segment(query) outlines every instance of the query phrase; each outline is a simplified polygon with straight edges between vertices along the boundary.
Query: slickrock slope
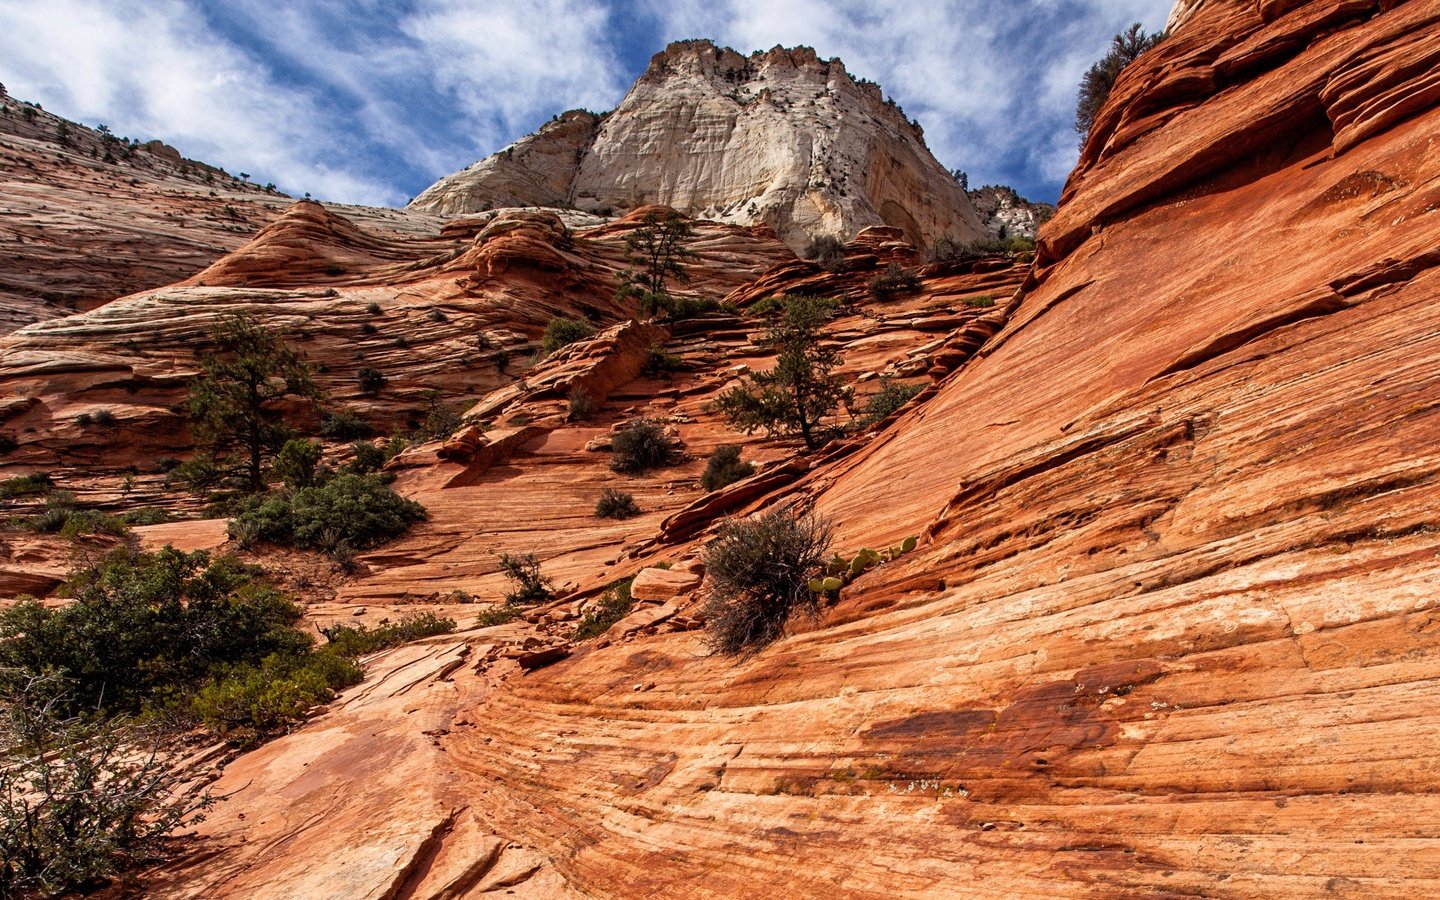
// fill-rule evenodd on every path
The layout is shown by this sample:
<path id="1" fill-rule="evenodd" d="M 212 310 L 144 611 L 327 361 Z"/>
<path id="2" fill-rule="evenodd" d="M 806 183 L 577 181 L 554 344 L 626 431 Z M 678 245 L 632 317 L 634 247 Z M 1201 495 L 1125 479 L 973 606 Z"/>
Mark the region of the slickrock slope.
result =
<path id="1" fill-rule="evenodd" d="M 967 242 L 983 235 L 983 228 L 963 189 L 926 149 L 920 127 L 884 98 L 877 84 L 852 79 L 838 59 L 823 61 L 810 48 L 776 49 L 746 57 L 707 41 L 683 41 L 656 55 L 618 107 L 607 115 L 570 111 L 512 146 L 434 184 L 411 203 L 412 208 L 454 215 L 513 205 L 566 206 L 606 214 L 659 202 L 696 217 L 739 224 L 766 223 L 795 249 L 819 233 L 851 238 L 863 227 L 883 224 L 901 228 L 911 242 L 925 249 L 938 237 Z"/>
<path id="2" fill-rule="evenodd" d="M 595 218 L 572 214 L 573 230 L 553 211 L 513 210 L 448 222 L 421 213 L 370 211 L 358 226 L 341 213 L 301 200 L 244 247 L 186 282 L 114 301 L 92 312 L 28 326 L 0 341 L 0 431 L 20 444 L 3 462 L 30 471 L 55 468 L 66 489 L 112 501 L 128 466 L 144 461 L 137 485 L 148 498 L 164 477 L 149 470 L 155 459 L 189 449 L 182 400 L 216 316 L 245 311 L 286 334 L 319 370 L 317 379 L 333 404 L 353 407 L 380 432 L 414 429 L 424 418 L 433 393 L 447 404 L 472 399 L 525 373 L 547 321 L 558 315 L 591 316 L 608 323 L 630 314 L 613 300 L 620 270 L 627 267 L 624 237 L 639 224 L 635 217 L 598 225 Z M 767 230 L 701 223 L 691 246 L 699 257 L 692 269 L 696 285 L 721 296 L 794 255 Z M 361 367 L 375 368 L 387 379 L 379 392 L 366 394 L 356 378 Z M 115 426 L 84 425 L 79 417 L 109 409 Z"/>
<path id="3" fill-rule="evenodd" d="M 1436 255 L 1437 115 L 1425 85 L 1440 31 L 1435 3 L 1208 4 L 1124 75 L 1045 238 L 1041 263 L 1002 331 L 933 395 L 866 446 L 819 463 L 800 481 L 849 549 L 922 533 L 920 550 L 852 584 L 820 623 L 745 661 L 711 658 L 685 622 L 589 645 L 464 703 L 440 746 L 487 829 L 545 857 L 576 891 L 603 896 L 1176 896 L 1429 896 L 1440 892 L 1436 590 L 1440 577 L 1435 499 L 1440 431 Z M 295 842 L 293 850 L 242 851 L 256 866 L 327 865 Z M 697 549 L 684 541 L 660 549 L 680 563 Z M 425 883 L 405 896 L 445 896 Z"/>
<path id="4" fill-rule="evenodd" d="M 93 308 L 112 299 L 186 278 L 244 243 L 290 201 L 285 196 L 272 194 L 209 166 L 182 158 L 175 150 L 157 141 L 133 146 L 0 93 L 0 335 L 30 323 Z"/>
<path id="5" fill-rule="evenodd" d="M 233 763 L 216 787 L 234 793 L 202 827 L 190 861 L 151 873 L 153 897 L 353 896 L 451 898 L 512 890 L 517 896 L 1425 897 L 1440 894 L 1440 5 L 1422 0 L 1192 4 L 1190 18 L 1122 75 L 1016 293 L 1016 272 L 925 270 L 920 293 L 836 320 L 829 333 L 853 370 L 936 380 L 879 432 L 806 456 L 784 442 L 746 440 L 760 472 L 718 494 L 701 497 L 692 484 L 705 449 L 732 439 L 703 409 L 737 364 L 762 365 L 752 325 L 722 315 L 672 327 L 669 343 L 692 367 L 669 380 L 644 376 L 621 384 L 651 326 L 622 323 L 528 371 L 472 391 L 472 414 L 502 421 L 486 435 L 467 431 L 394 462 L 401 488 L 433 511 L 426 523 L 334 590 L 336 602 L 390 610 L 460 587 L 489 604 L 500 590 L 493 555 L 535 549 L 563 595 L 519 620 L 402 648 L 374 662 L 371 677 L 311 724 Z M 706 528 L 719 516 L 792 499 L 809 503 L 835 523 L 839 550 L 921 536 L 920 547 L 848 585 L 817 623 L 801 622 L 777 644 L 740 660 L 708 655 L 696 606 Z M 634 221 L 574 230 L 572 248 L 548 212 L 504 213 L 455 247 L 482 296 L 530 298 L 531 305 L 579 303 Z M 601 447 L 611 424 L 642 411 L 666 416 L 694 459 L 679 468 L 621 482 L 645 513 L 624 523 L 597 525 L 585 509 L 608 478 Z M 914 260 L 894 231 L 870 231 L 849 248 L 856 270 L 836 277 L 781 254 L 732 277 L 729 298 L 744 305 L 783 289 L 860 294 L 862 280 L 889 260 Z M 598 640 L 567 639 L 603 584 L 663 561 L 672 565 L 636 579 L 645 602 Z M 562 390 L 606 385 L 598 418 L 565 424 Z M 349 265 L 395 280 L 409 264 L 358 245 Z M 736 254 L 703 256 L 708 279 L 741 257 L 736 232 L 707 233 Z M 300 288 L 177 288 L 298 295 Z"/>

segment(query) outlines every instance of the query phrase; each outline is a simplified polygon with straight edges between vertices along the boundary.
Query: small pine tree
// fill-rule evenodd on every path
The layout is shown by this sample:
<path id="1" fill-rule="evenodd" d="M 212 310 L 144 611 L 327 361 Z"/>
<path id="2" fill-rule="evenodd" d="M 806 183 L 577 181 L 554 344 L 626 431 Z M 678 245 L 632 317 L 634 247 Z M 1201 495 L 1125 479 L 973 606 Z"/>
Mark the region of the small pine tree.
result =
<path id="1" fill-rule="evenodd" d="M 641 269 L 631 277 L 648 293 L 664 294 L 667 278 L 683 282 L 690 280 L 684 264 L 696 258 L 696 254 L 685 247 L 684 242 L 693 236 L 693 228 L 689 221 L 673 211 L 663 217 L 652 211 L 642 217 L 642 226 L 630 233 L 626 240 L 627 258 Z"/>
<path id="2" fill-rule="evenodd" d="M 762 427 L 770 435 L 799 433 L 810 450 L 824 445 L 828 436 L 821 425 L 823 419 L 835 413 L 842 403 L 848 404 L 852 392 L 834 369 L 840 361 L 839 351 L 820 342 L 821 328 L 834 312 L 834 301 L 805 297 L 786 298 L 783 315 L 761 341 L 762 345 L 777 351 L 776 365 L 772 370 L 751 374 L 746 383 L 726 390 L 715 402 L 715 408 L 730 425 L 749 434 Z"/>
<path id="3" fill-rule="evenodd" d="M 293 396 L 318 401 L 322 395 L 313 380 L 310 367 L 300 354 L 250 316 L 235 315 L 219 320 L 212 333 L 215 349 L 201 357 L 202 374 L 191 386 L 189 404 L 192 427 L 200 444 L 243 476 L 249 492 L 263 491 L 266 464 L 290 436 L 277 403 L 284 397 Z"/>
<path id="4" fill-rule="evenodd" d="M 1120 73 L 1146 51 L 1157 45 L 1163 37 L 1163 33 L 1147 34 L 1140 23 L 1135 22 L 1125 32 L 1114 35 L 1109 51 L 1086 72 L 1080 84 L 1074 128 L 1081 136 L 1082 143 L 1086 140 Z"/>

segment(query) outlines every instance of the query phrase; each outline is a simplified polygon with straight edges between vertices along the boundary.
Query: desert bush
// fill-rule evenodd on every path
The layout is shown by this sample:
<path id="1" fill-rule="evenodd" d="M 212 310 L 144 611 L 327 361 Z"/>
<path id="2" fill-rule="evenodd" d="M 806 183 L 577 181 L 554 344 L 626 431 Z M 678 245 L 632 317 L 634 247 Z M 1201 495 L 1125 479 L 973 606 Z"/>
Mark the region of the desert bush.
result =
<path id="1" fill-rule="evenodd" d="M 547 324 L 541 344 L 543 351 L 550 354 L 567 345 L 593 336 L 596 332 L 594 327 L 588 320 L 556 317 Z"/>
<path id="2" fill-rule="evenodd" d="M 318 431 L 321 437 L 334 440 L 355 440 L 369 437 L 374 433 L 372 427 L 355 411 L 348 409 L 339 409 L 325 412 L 322 417 Z"/>
<path id="3" fill-rule="evenodd" d="M 604 633 L 613 625 L 628 614 L 634 605 L 630 592 L 634 576 L 611 584 L 601 599 L 585 613 L 571 637 L 572 641 L 586 640 Z"/>
<path id="4" fill-rule="evenodd" d="M 802 255 L 805 259 L 813 261 L 823 269 L 833 273 L 843 270 L 846 257 L 844 243 L 838 237 L 831 235 L 820 235 L 811 239 L 805 247 Z"/>
<path id="5" fill-rule="evenodd" d="M 357 380 L 362 393 L 373 395 L 379 392 L 387 382 L 387 377 L 377 369 L 370 367 L 362 367 L 357 374 Z"/>
<path id="6" fill-rule="evenodd" d="M 103 408 L 96 411 L 93 416 L 95 424 L 105 427 L 112 427 L 116 424 L 117 420 L 111 409 Z"/>
<path id="7" fill-rule="evenodd" d="M 477 617 L 476 622 L 477 627 L 486 628 L 505 624 L 515 620 L 522 615 L 521 611 L 514 606 L 507 604 L 482 611 Z"/>
<path id="8" fill-rule="evenodd" d="M 424 443 L 429 441 L 446 439 L 461 426 L 463 408 L 444 403 L 442 391 L 430 390 L 425 394 L 426 404 L 424 415 L 409 436 L 411 443 Z"/>
<path id="9" fill-rule="evenodd" d="M 318 443 L 300 438 L 295 438 L 287 441 L 276 456 L 272 464 L 272 473 L 282 481 L 286 487 L 295 490 L 310 487 L 316 483 L 317 468 L 322 457 L 322 448 Z"/>
<path id="10" fill-rule="evenodd" d="M 746 310 L 747 315 L 762 317 L 770 317 L 780 315 L 785 310 L 785 298 L 778 296 L 770 296 L 751 304 Z"/>
<path id="11" fill-rule="evenodd" d="M 595 508 L 595 515 L 602 518 L 625 519 L 639 515 L 641 511 L 636 503 L 632 494 L 624 492 L 611 488 L 604 488 Z"/>
<path id="12" fill-rule="evenodd" d="M 679 455 L 678 450 L 664 432 L 664 426 L 654 419 L 638 418 L 629 422 L 613 434 L 611 469 L 617 472 L 632 474 L 642 473 L 651 469 L 675 464 Z"/>
<path id="13" fill-rule="evenodd" d="M 863 430 L 883 420 L 902 407 L 922 390 L 922 385 L 910 385 L 900 384 L 887 377 L 881 377 L 878 391 L 870 397 L 856 424 L 858 430 Z"/>
<path id="14" fill-rule="evenodd" d="M 184 553 L 168 547 L 153 553 L 122 547 L 106 555 L 98 564 L 77 570 L 65 584 L 73 603 L 52 609 L 33 602 L 22 602 L 0 613 L 0 668 L 27 678 L 53 671 L 70 682 L 64 713 L 135 713 L 184 700 L 219 667 L 258 661 L 273 652 L 296 653 L 309 648 L 311 637 L 293 627 L 300 615 L 294 604 L 259 580 L 259 570 L 227 557 L 212 558 L 204 552 Z"/>
<path id="15" fill-rule="evenodd" d="M 0 434 L 0 456 L 8 455 L 18 449 L 19 443 L 13 436 L 6 434 Z"/>
<path id="16" fill-rule="evenodd" d="M 974 308 L 992 308 L 996 305 L 996 301 L 994 297 L 989 295 L 984 295 L 970 298 L 965 301 L 967 306 Z"/>
<path id="17" fill-rule="evenodd" d="M 378 302 L 371 302 L 367 303 L 365 308 L 366 312 L 372 315 L 379 315 L 382 311 L 381 307 Z"/>
<path id="18" fill-rule="evenodd" d="M 328 649 L 300 654 L 270 654 L 259 663 L 234 666 L 198 691 L 190 707 L 205 725 L 239 746 L 253 746 L 266 736 L 280 732 L 303 720 L 312 707 L 330 701 L 340 689 L 358 683 L 363 679 L 363 670 L 353 659 Z"/>
<path id="19" fill-rule="evenodd" d="M 726 521 L 706 550 L 706 571 L 712 587 L 704 609 L 711 646 L 718 652 L 732 654 L 758 649 L 779 638 L 790 616 L 797 611 L 814 616 L 818 611 L 817 599 L 808 586 L 809 579 L 822 571 L 830 548 L 831 530 L 828 523 L 812 515 L 802 515 L 792 506 L 781 506 L 753 518 Z"/>
<path id="20" fill-rule="evenodd" d="M 919 289 L 919 278 L 914 272 L 901 266 L 897 263 L 892 263 L 884 272 L 871 278 L 867 285 L 870 292 L 876 299 L 885 300 L 904 293 L 913 293 Z"/>
<path id="21" fill-rule="evenodd" d="M 516 588 L 505 595 L 506 602 L 512 606 L 533 604 L 549 599 L 553 596 L 550 579 L 541 573 L 540 564 L 533 553 L 515 554 L 502 553 L 499 559 L 501 570 Z"/>
<path id="22" fill-rule="evenodd" d="M 754 465 L 741 460 L 741 449 L 739 445 L 724 444 L 717 447 L 708 459 L 706 468 L 701 479 L 702 487 L 707 491 L 714 491 L 754 474 Z"/>
<path id="23" fill-rule="evenodd" d="M 0 718 L 0 897 L 57 896 L 90 888 L 136 864 L 162 857 L 164 838 L 176 828 L 198 822 L 213 800 L 156 734 L 122 722 L 80 718 L 69 714 L 64 681 L 54 675 L 31 675 L 11 684 L 0 701 L 5 713 Z"/>
<path id="24" fill-rule="evenodd" d="M 0 500 L 8 500 L 24 496 L 43 495 L 54 489 L 54 483 L 52 477 L 46 473 L 36 473 L 28 475 L 18 476 L 0 481 Z"/>
<path id="25" fill-rule="evenodd" d="M 75 417 L 74 421 L 76 425 L 82 428 L 88 427 L 93 421 L 93 417 L 91 413 L 87 412 L 79 414 Z"/>
<path id="26" fill-rule="evenodd" d="M 679 356 L 667 350 L 663 345 L 656 343 L 650 346 L 647 357 L 642 369 L 647 376 L 655 376 L 684 369 L 686 364 Z"/>
<path id="27" fill-rule="evenodd" d="M 597 405 L 587 392 L 577 385 L 570 390 L 567 397 L 567 420 L 571 422 L 584 421 L 594 415 Z"/>
<path id="28" fill-rule="evenodd" d="M 306 487 L 291 493 L 273 493 L 243 500 L 231 525 L 231 536 L 236 536 L 240 528 L 253 528 L 257 538 L 303 548 L 333 550 L 343 541 L 355 549 L 369 549 L 401 535 L 414 523 L 426 518 L 425 510 L 420 504 L 397 495 L 377 475 L 342 472 L 321 485 Z"/>
<path id="29" fill-rule="evenodd" d="M 389 460 L 385 448 L 366 441 L 356 441 L 351 445 L 352 459 L 343 469 L 362 475 L 377 471 Z"/>
<path id="30" fill-rule="evenodd" d="M 157 507 L 143 507 L 127 511 L 121 514 L 120 518 L 127 526 L 147 526 L 165 523 L 171 520 L 171 516 L 165 509 Z"/>
<path id="31" fill-rule="evenodd" d="M 404 618 L 397 622 L 385 624 L 373 628 L 340 624 L 320 629 L 327 640 L 327 647 L 346 656 L 356 657 L 380 651 L 424 637 L 452 633 L 456 627 L 455 621 L 427 611 Z"/>

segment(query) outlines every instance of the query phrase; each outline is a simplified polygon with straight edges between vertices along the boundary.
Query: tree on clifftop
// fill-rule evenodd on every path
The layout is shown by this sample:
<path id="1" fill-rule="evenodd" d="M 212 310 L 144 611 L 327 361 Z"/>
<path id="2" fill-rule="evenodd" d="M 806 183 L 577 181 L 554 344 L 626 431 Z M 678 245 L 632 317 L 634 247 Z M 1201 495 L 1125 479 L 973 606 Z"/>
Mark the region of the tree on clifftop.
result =
<path id="1" fill-rule="evenodd" d="M 290 434 L 276 403 L 287 395 L 315 401 L 321 397 L 308 363 L 279 337 L 250 316 L 241 314 L 220 319 L 212 331 L 215 349 L 201 357 L 202 374 L 191 386 L 189 406 L 193 428 L 198 442 L 229 463 L 230 473 L 242 476 L 249 492 L 263 491 L 266 462 L 282 447 Z"/>
<path id="2" fill-rule="evenodd" d="M 1108 97 L 1119 74 L 1142 54 L 1158 44 L 1164 33 L 1146 34 L 1141 24 L 1136 22 L 1124 32 L 1113 36 L 1110 50 L 1085 73 L 1080 84 L 1074 128 L 1081 136 L 1082 143 L 1086 140 L 1095 120 Z"/>

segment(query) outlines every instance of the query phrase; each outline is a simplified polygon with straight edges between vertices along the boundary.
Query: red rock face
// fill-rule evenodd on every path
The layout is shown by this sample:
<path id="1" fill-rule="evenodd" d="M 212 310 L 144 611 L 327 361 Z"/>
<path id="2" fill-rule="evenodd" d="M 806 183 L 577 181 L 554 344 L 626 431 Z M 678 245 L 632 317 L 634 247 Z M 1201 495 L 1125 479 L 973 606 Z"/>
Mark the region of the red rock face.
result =
<path id="1" fill-rule="evenodd" d="M 290 201 L 284 195 L 271 194 L 204 164 L 182 159 L 174 149 L 157 142 L 134 146 L 0 94 L 0 268 L 0 335 L 27 324 L 90 309 L 126 294 L 166 285 L 185 278 L 244 243 Z"/>
<path id="2" fill-rule="evenodd" d="M 669 338 L 693 369 L 616 385 L 636 345 L 622 325 L 478 399 L 476 408 L 525 422 L 401 457 L 397 487 L 424 500 L 433 517 L 404 540 L 361 559 L 368 572 L 336 588 L 336 602 L 390 611 L 461 588 L 490 601 L 504 588 L 493 561 L 499 550 L 536 550 L 563 596 L 507 626 L 473 627 L 383 656 L 367 682 L 306 727 L 232 763 L 216 787 L 235 794 L 202 826 L 203 856 L 153 874 L 154 896 L 468 896 L 497 886 L 521 896 L 1223 896 L 1429 896 L 1440 893 L 1437 751 L 1440 418 L 1436 110 L 1424 61 L 1440 40 L 1435 3 L 1200 3 L 1178 31 L 1121 77 L 1020 291 L 1017 271 L 924 272 L 920 293 L 889 306 L 865 303 L 830 326 L 851 371 L 928 374 L 937 381 L 884 428 L 803 457 L 781 442 L 745 441 L 761 472 L 712 496 L 694 487 L 705 451 L 731 436 L 704 408 L 741 365 L 766 365 L 743 321 L 717 319 Z M 830 519 L 846 552 L 920 535 L 919 548 L 847 584 L 838 601 L 761 653 L 738 660 L 707 654 L 692 596 L 654 586 L 690 583 L 714 517 L 798 499 Z M 470 226 L 456 222 L 455 266 L 488 297 L 527 296 L 542 308 L 618 262 L 627 222 L 599 226 L 580 266 L 541 214 Z M 724 231 L 701 265 L 740 304 L 807 286 L 860 299 L 865 278 L 907 250 L 877 231 L 849 247 L 866 268 L 832 277 L 789 258 L 743 257 L 764 234 Z M 665 415 L 692 455 L 681 467 L 625 481 L 643 515 L 603 524 L 585 509 L 614 478 L 594 456 L 614 423 L 636 414 Z M 681 574 L 641 580 L 651 598 L 598 640 L 569 644 L 567 634 L 603 585 L 659 561 Z M 562 388 L 604 383 L 609 396 L 592 423 L 563 423 Z M 375 272 L 399 261 L 365 250 Z"/>

